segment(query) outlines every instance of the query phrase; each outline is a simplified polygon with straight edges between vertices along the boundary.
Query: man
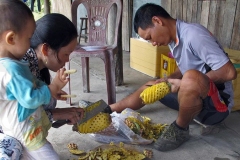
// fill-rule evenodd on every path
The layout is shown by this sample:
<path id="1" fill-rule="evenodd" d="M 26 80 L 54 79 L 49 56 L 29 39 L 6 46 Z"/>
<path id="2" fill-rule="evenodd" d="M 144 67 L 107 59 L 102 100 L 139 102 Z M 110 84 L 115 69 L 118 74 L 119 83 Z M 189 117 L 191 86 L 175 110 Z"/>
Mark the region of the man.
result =
<path id="1" fill-rule="evenodd" d="M 228 116 L 233 105 L 233 90 L 231 81 L 236 78 L 237 74 L 233 65 L 219 43 L 207 29 L 198 24 L 194 24 L 186 23 L 180 20 L 173 19 L 161 6 L 155 4 L 147 3 L 139 8 L 136 13 L 134 20 L 134 30 L 142 38 L 151 42 L 153 46 L 168 45 L 177 63 L 178 67 L 175 72 L 166 78 L 155 81 L 151 81 L 140 87 L 137 91 L 120 101 L 111 105 L 111 110 L 119 112 L 126 108 L 139 109 L 144 106 L 141 99 L 139 97 L 140 93 L 148 86 L 145 85 L 150 85 L 164 81 L 168 81 L 171 85 L 171 93 L 159 101 L 167 106 L 179 111 L 178 117 L 176 119 L 163 133 L 159 139 L 155 142 L 154 147 L 160 151 L 167 151 L 175 149 L 189 139 L 189 124 L 194 118 L 201 123 L 208 125 L 213 125 L 221 122 Z"/>

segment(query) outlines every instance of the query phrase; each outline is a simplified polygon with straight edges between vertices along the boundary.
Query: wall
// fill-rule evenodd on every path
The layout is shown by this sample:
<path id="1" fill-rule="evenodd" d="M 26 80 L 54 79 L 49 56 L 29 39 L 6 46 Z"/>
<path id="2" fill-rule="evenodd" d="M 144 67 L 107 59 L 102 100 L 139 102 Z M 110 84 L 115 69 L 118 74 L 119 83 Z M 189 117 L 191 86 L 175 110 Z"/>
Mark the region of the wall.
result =
<path id="1" fill-rule="evenodd" d="M 224 47 L 233 49 L 240 50 L 240 0 L 163 0 L 162 5 L 170 14 L 174 18 L 178 18 L 183 20 L 187 22 L 199 23 L 206 27 L 210 32 L 212 32 L 223 46 Z"/>
<path id="2" fill-rule="evenodd" d="M 51 13 L 60 13 L 64 15 L 71 20 L 71 1 L 69 0 L 51 0 Z"/>
<path id="3" fill-rule="evenodd" d="M 72 19 L 71 16 L 71 1 L 69 0 L 51 0 L 51 13 L 60 13 L 64 15 L 70 19 L 70 20 Z M 81 4 L 78 8 L 78 25 L 77 30 L 79 33 L 80 25 L 80 17 L 85 17 L 86 13 L 86 10 L 84 6 L 82 5 Z"/>
<path id="4" fill-rule="evenodd" d="M 123 8 L 123 12 L 125 12 L 125 16 L 123 16 L 124 29 L 126 29 L 129 24 L 129 30 L 126 31 L 129 33 L 123 33 L 122 37 L 123 41 L 123 49 L 129 52 L 130 37 L 136 37 L 136 33 L 134 32 L 132 24 L 135 13 L 138 8 L 145 3 L 149 2 L 153 3 L 160 4 L 175 18 L 183 19 L 188 22 L 196 22 L 201 24 L 208 28 L 217 38 L 223 46 L 233 49 L 240 50 L 240 0 L 123 0 L 124 4 L 128 1 L 132 1 L 133 6 L 125 10 Z M 52 4 L 52 11 L 66 15 L 71 20 L 71 7 L 70 0 L 51 0 Z M 79 10 L 79 16 L 85 16 L 84 9 L 80 7 Z M 130 9 L 134 13 L 128 14 Z"/>

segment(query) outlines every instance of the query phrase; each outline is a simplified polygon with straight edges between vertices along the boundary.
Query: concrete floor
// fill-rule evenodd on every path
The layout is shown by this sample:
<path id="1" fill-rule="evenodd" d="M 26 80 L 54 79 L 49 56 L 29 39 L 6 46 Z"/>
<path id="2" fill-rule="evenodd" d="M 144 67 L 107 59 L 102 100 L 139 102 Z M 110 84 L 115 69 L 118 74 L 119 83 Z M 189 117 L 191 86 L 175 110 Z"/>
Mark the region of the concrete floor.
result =
<path id="1" fill-rule="evenodd" d="M 141 151 L 144 149 L 151 149 L 153 152 L 153 160 L 227 160 L 240 160 L 240 111 L 232 112 L 230 116 L 224 121 L 224 123 L 218 126 L 209 134 L 205 136 L 201 135 L 201 126 L 193 122 L 190 126 L 190 133 L 191 137 L 189 141 L 185 143 L 177 149 L 169 152 L 159 152 L 153 148 L 153 144 L 147 145 L 134 145 L 135 148 Z M 90 85 L 91 93 L 82 93 L 81 66 L 80 59 L 74 59 L 71 63 L 71 68 L 75 68 L 79 71 L 71 76 L 71 83 L 72 93 L 77 95 L 77 97 L 71 100 L 76 104 L 81 99 L 94 102 L 102 99 L 107 101 L 107 98 L 105 76 L 103 63 L 101 59 L 91 58 L 90 61 Z M 59 154 L 62 160 L 68 160 L 77 159 L 77 156 L 72 155 L 67 148 L 67 143 L 76 143 L 81 151 L 82 150 L 89 151 L 102 144 L 97 142 L 90 138 L 88 134 L 81 134 L 72 131 L 72 126 L 68 125 L 65 125 L 57 129 L 53 128 L 50 129 L 48 139 L 53 145 L 55 149 Z M 129 64 L 130 57 L 128 52 L 124 52 L 123 57 L 124 65 L 124 85 L 116 87 L 117 93 L 117 101 L 120 100 L 130 94 L 143 84 L 152 78 L 131 68 Z M 168 108 L 157 102 L 153 104 L 148 105 L 137 111 L 141 114 L 150 118 L 151 118 L 154 123 L 165 123 L 169 124 L 173 122 L 177 116 L 177 112 Z M 64 102 L 58 102 L 58 108 L 66 107 L 70 106 Z"/>

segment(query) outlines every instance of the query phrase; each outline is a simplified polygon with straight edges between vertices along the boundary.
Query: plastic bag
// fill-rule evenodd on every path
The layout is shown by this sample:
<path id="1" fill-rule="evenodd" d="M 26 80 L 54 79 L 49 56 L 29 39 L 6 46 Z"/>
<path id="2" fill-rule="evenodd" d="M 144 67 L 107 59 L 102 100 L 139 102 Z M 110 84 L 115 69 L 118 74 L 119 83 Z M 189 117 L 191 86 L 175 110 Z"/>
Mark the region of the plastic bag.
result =
<path id="1" fill-rule="evenodd" d="M 89 136 L 96 141 L 104 143 L 108 143 L 112 142 L 117 143 L 121 142 L 125 143 L 134 144 L 149 144 L 153 142 L 153 140 L 146 139 L 137 134 L 134 133 L 124 122 L 127 117 L 132 116 L 140 120 L 140 121 L 144 121 L 143 120 L 139 113 L 128 108 L 119 113 L 114 112 L 111 114 L 112 120 L 112 122 L 109 127 L 102 131 L 97 133 L 91 134 Z"/>

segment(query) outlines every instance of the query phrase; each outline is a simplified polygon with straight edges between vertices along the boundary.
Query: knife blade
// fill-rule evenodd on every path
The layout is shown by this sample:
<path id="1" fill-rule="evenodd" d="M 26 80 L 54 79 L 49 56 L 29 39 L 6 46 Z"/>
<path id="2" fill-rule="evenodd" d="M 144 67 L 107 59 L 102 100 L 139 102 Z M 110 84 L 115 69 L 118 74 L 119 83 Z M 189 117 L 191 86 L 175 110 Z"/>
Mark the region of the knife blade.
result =
<path id="1" fill-rule="evenodd" d="M 90 105 L 85 108 L 83 108 L 84 110 L 84 115 L 82 119 L 78 121 L 78 125 L 83 123 L 87 121 L 98 114 L 98 113 L 102 112 L 111 114 L 112 112 L 111 108 L 110 107 L 105 101 L 101 100 L 98 101 Z M 61 126 L 70 122 L 70 120 L 59 120 L 55 121 L 52 125 L 52 127 L 57 128 L 61 127 Z"/>

